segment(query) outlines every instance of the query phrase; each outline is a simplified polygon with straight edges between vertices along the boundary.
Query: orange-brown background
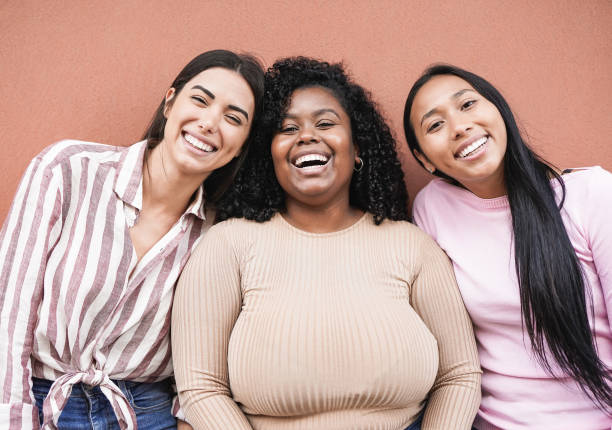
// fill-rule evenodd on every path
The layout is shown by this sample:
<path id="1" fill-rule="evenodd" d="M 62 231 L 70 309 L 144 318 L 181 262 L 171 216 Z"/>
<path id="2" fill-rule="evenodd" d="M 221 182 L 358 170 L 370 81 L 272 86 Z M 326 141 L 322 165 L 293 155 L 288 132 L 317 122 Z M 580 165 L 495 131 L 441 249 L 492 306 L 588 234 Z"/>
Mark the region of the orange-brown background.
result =
<path id="1" fill-rule="evenodd" d="M 429 63 L 446 61 L 477 72 L 493 82 L 505 94 L 538 151 L 561 168 L 599 164 L 612 171 L 612 0 L 569 1 L 421 0 L 252 1 L 244 0 L 120 1 L 83 2 L 79 0 L 49 1 L 5 1 L 0 1 L 0 129 L 1 133 L 0 180 L 0 220 L 4 220 L 22 172 L 30 159 L 44 147 L 64 137 L 126 146 L 138 140 L 171 81 L 186 62 L 202 51 L 218 48 L 255 52 L 268 66 L 279 56 L 308 55 L 331 61 L 343 60 L 357 81 L 370 90 L 389 120 L 402 149 L 405 145 L 401 122 L 404 99 L 412 83 Z M 425 184 L 429 177 L 406 153 L 402 154 L 410 196 Z"/>

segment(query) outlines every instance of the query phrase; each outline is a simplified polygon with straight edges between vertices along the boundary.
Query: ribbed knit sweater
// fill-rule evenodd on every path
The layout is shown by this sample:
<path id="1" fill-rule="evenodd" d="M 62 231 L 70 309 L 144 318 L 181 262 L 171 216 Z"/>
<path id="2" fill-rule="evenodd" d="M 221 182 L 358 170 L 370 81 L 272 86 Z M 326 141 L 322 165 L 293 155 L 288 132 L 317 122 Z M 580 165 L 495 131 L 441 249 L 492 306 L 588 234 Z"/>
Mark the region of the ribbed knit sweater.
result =
<path id="1" fill-rule="evenodd" d="M 177 289 L 172 322 L 173 357 L 180 400 L 188 421 L 197 429 L 257 429 L 268 430 L 321 429 L 379 429 L 400 430 L 413 423 L 426 405 L 422 429 L 469 429 L 480 402 L 480 371 L 471 324 L 462 303 L 448 258 L 431 239 L 408 222 L 385 221 L 377 227 L 368 213 L 347 229 L 327 234 L 307 233 L 292 226 L 278 214 L 266 223 L 232 219 L 210 229 L 185 269 Z"/>

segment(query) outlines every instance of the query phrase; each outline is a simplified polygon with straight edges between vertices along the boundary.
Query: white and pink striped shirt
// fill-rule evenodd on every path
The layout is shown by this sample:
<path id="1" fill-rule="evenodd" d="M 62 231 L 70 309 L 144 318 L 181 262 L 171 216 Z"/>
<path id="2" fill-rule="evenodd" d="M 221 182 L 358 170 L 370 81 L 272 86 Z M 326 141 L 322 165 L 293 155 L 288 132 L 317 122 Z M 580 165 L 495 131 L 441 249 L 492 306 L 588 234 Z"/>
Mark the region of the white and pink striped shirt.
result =
<path id="1" fill-rule="evenodd" d="M 173 374 L 169 334 L 171 309 L 175 283 L 192 250 L 205 230 L 202 186 L 198 190 L 194 201 L 171 229 L 138 261 L 128 230 L 134 223 L 142 206 L 142 172 L 146 140 L 126 148 L 76 141 L 62 141 L 46 149 L 31 162 L 22 180 L 0 235 L 0 380 L 3 396 L 0 405 L 0 429 L 39 429 L 37 410 L 32 393 L 32 376 L 55 381 L 44 404 L 45 423 L 56 423 L 75 382 L 99 385 L 110 401 L 123 428 L 135 428 L 134 413 L 119 389 L 110 379 L 150 382 L 161 380 Z"/>

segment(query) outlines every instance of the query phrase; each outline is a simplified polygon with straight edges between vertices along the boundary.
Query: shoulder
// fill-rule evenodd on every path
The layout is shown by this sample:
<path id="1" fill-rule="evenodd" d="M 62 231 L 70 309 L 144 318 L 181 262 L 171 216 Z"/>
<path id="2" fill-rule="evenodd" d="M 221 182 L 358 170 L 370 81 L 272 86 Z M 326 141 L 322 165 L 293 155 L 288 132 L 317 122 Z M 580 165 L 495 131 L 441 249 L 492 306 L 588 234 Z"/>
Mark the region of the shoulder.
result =
<path id="1" fill-rule="evenodd" d="M 421 211 L 425 211 L 428 207 L 444 205 L 466 191 L 454 185 L 448 183 L 442 179 L 437 178 L 432 180 L 423 188 L 418 192 L 412 207 Z"/>
<path id="2" fill-rule="evenodd" d="M 269 236 L 262 232 L 262 226 L 268 223 L 261 223 L 241 218 L 231 218 L 215 224 L 208 229 L 194 251 L 192 257 L 193 260 L 200 260 L 208 258 L 207 256 L 213 255 L 217 257 L 226 256 L 226 258 L 235 259 L 239 261 L 244 254 L 263 237 Z"/>
<path id="3" fill-rule="evenodd" d="M 96 162 L 116 161 L 120 159 L 121 155 L 126 151 L 128 147 L 119 147 L 90 142 L 75 140 L 62 140 L 47 147 L 39 154 L 35 157 L 34 161 L 41 165 L 41 167 L 54 168 L 61 165 L 68 165 L 78 159 L 84 159 Z"/>
<path id="4" fill-rule="evenodd" d="M 379 225 L 375 225 L 373 221 L 367 225 L 370 233 L 370 241 L 380 240 L 387 246 L 392 246 L 401 249 L 406 249 L 410 248 L 419 249 L 433 245 L 437 246 L 432 238 L 424 231 L 416 225 L 407 221 L 401 221 L 385 220 Z"/>
<path id="5" fill-rule="evenodd" d="M 607 201 L 612 200 L 612 173 L 598 166 L 576 169 L 570 173 L 562 176 L 566 191 L 566 203 L 570 205 L 574 204 L 579 205 L 588 204 L 589 201 L 598 204 L 603 203 L 600 199 Z M 555 180 L 554 185 L 555 189 L 559 192 L 560 186 Z"/>
<path id="6" fill-rule="evenodd" d="M 606 186 L 612 185 L 612 173 L 599 166 L 592 166 L 583 168 L 573 169 L 571 173 L 562 176 L 566 184 L 574 186 L 589 185 L 597 186 L 599 184 Z"/>
<path id="7" fill-rule="evenodd" d="M 456 186 L 452 185 L 441 179 L 437 178 L 431 181 L 422 189 L 418 193 L 414 200 L 412 211 L 414 222 L 421 228 L 431 234 L 433 230 L 433 223 L 438 219 L 452 212 L 452 208 L 457 202 L 457 198 L 464 190 Z"/>
<path id="8" fill-rule="evenodd" d="M 247 234 L 257 229 L 258 227 L 267 223 L 260 223 L 252 220 L 248 220 L 244 218 L 230 218 L 214 225 L 210 228 L 209 232 L 215 232 L 215 234 L 224 235 L 230 235 L 230 236 L 239 234 L 248 233 Z"/>

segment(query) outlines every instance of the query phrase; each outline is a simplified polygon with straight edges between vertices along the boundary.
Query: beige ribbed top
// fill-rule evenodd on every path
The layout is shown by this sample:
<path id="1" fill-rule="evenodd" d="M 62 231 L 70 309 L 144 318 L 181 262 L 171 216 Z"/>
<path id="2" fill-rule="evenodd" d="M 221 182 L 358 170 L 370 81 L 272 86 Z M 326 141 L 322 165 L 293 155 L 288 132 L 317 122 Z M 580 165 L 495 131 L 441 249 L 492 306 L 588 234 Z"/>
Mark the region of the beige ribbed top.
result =
<path id="1" fill-rule="evenodd" d="M 480 371 L 471 324 L 456 286 L 452 269 L 447 257 L 429 237 L 409 223 L 386 221 L 377 227 L 368 213 L 348 229 L 326 234 L 314 234 L 295 229 L 278 214 L 265 223 L 234 219 L 213 226 L 195 251 L 181 277 L 175 299 L 172 323 L 173 358 L 180 400 L 188 421 L 197 429 L 260 429 L 264 430 L 331 429 L 404 429 L 416 419 L 430 393 L 422 429 L 469 429 L 480 402 Z"/>

